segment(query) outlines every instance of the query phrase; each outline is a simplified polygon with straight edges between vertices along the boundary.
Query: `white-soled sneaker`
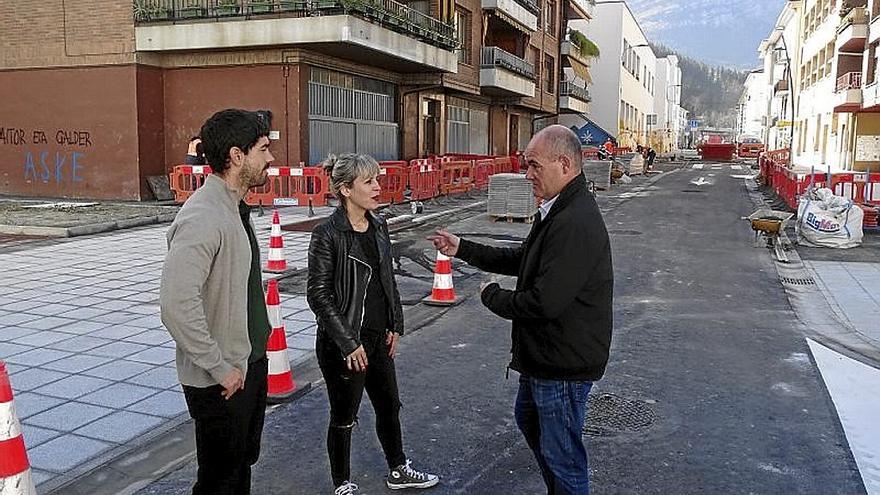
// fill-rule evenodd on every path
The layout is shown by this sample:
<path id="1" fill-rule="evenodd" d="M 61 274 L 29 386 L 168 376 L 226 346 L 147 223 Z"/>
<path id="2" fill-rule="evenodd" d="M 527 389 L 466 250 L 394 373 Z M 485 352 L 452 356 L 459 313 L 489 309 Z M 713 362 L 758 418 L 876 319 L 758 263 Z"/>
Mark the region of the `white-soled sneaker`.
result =
<path id="1" fill-rule="evenodd" d="M 411 467 L 411 461 L 407 460 L 405 464 L 399 466 L 391 470 L 386 480 L 386 484 L 391 490 L 411 488 L 428 488 L 436 485 L 439 481 L 439 476 L 419 471 Z"/>
<path id="2" fill-rule="evenodd" d="M 358 491 L 358 486 L 350 481 L 346 481 L 344 484 L 336 488 L 334 495 L 351 495 Z"/>

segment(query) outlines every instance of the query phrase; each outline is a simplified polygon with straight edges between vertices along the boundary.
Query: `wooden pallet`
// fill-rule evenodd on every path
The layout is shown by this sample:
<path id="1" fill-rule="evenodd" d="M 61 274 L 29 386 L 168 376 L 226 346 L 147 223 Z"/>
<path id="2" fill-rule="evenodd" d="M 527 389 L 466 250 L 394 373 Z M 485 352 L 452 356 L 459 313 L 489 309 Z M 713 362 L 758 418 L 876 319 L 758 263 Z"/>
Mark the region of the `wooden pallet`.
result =
<path id="1" fill-rule="evenodd" d="M 494 222 L 505 221 L 508 223 L 523 223 L 530 224 L 534 222 L 535 216 L 533 215 L 526 217 L 499 216 L 495 215 L 491 215 Z"/>

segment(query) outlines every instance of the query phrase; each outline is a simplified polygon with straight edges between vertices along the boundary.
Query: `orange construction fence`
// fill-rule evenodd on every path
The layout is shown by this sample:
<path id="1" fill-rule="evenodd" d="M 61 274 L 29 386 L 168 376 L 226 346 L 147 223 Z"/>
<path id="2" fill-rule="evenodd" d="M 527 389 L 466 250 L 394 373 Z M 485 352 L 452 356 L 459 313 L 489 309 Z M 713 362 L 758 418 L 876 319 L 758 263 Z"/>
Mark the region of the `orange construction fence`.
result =
<path id="1" fill-rule="evenodd" d="M 174 167 L 172 171 L 169 175 L 169 185 L 174 194 L 176 202 L 181 203 L 185 202 L 196 190 L 204 184 L 205 179 L 212 171 L 210 166 L 179 165 Z"/>
<path id="2" fill-rule="evenodd" d="M 473 174 L 475 187 L 479 189 L 484 189 L 488 187 L 490 176 L 494 174 L 494 160 L 490 159 L 482 159 L 474 161 L 474 170 Z"/>
<path id="3" fill-rule="evenodd" d="M 407 161 L 385 161 L 379 163 L 380 167 L 380 173 L 378 178 L 381 188 L 380 203 L 403 203 L 405 191 L 407 185 L 408 165 Z"/>
<path id="4" fill-rule="evenodd" d="M 472 161 L 449 161 L 441 164 L 440 185 L 440 194 L 447 195 L 453 193 L 459 193 L 468 192 L 474 188 L 474 167 Z"/>

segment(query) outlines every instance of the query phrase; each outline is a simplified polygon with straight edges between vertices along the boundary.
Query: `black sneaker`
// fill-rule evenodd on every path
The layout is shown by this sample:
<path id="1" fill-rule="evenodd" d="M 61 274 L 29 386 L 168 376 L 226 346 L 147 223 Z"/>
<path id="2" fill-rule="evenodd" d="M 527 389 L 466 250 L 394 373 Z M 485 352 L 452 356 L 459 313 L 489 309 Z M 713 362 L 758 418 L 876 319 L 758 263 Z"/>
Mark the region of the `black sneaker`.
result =
<path id="1" fill-rule="evenodd" d="M 333 495 L 351 495 L 358 491 L 358 486 L 350 481 L 346 481 L 344 484 L 336 488 Z"/>
<path id="2" fill-rule="evenodd" d="M 386 480 L 387 487 L 393 490 L 411 488 L 428 488 L 436 485 L 439 481 L 439 476 L 418 471 L 411 467 L 411 461 L 407 460 L 405 464 L 399 466 L 391 470 Z"/>

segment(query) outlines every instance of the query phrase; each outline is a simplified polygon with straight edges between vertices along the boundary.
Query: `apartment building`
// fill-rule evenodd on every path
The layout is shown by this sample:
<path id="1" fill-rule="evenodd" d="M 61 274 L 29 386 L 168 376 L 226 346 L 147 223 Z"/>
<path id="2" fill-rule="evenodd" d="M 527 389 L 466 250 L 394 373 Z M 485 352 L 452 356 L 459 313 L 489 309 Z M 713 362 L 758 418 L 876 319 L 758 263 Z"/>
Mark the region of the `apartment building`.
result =
<path id="1" fill-rule="evenodd" d="M 801 53 L 800 47 L 801 13 L 802 1 L 790 1 L 785 4 L 775 23 L 776 27 L 759 46 L 758 51 L 763 71 L 763 88 L 759 89 L 756 79 L 747 81 L 751 94 L 760 91 L 764 94 L 764 111 L 762 115 L 763 132 L 759 135 L 768 150 L 772 150 L 789 147 L 794 128 L 793 124 L 795 107 L 794 98 L 796 88 L 794 81 L 800 81 Z"/>
<path id="2" fill-rule="evenodd" d="M 644 33 L 624 0 L 596 3 L 594 20 L 588 24 L 581 21 L 571 22 L 572 27 L 587 34 L 600 49 L 600 55 L 593 60 L 593 71 L 597 75 L 592 82 L 591 91 L 592 98 L 590 118 L 599 127 L 615 137 L 620 145 L 633 147 L 647 144 L 649 131 L 658 129 L 655 115 L 656 70 L 657 60 Z"/>
<path id="3" fill-rule="evenodd" d="M 766 79 L 763 68 L 753 70 L 747 75 L 744 85 L 744 89 L 738 101 L 737 107 L 736 139 L 741 142 L 744 138 L 756 138 L 761 139 L 765 128 L 768 99 Z"/>
<path id="4" fill-rule="evenodd" d="M 877 48 L 880 41 L 880 0 L 789 0 L 777 21 L 777 27 L 759 48 L 768 75 L 767 83 L 774 96 L 769 100 L 764 131 L 769 149 L 791 146 L 793 165 L 803 168 L 864 171 L 880 169 L 880 98 L 877 91 Z"/>
<path id="5" fill-rule="evenodd" d="M 279 165 L 315 164 L 332 152 L 365 152 L 381 160 L 406 159 L 448 152 L 506 154 L 521 148 L 530 136 L 536 115 L 556 115 L 561 71 L 559 50 L 566 16 L 589 17 L 590 0 L 321 0 L 316 2 L 268 0 L 159 0 L 55 2 L 23 0 L 0 5 L 0 32 L 4 32 L 4 49 L 0 54 L 0 90 L 15 97 L 0 101 L 0 194 L 135 200 L 151 197 L 145 178 L 161 174 L 182 161 L 189 139 L 212 112 L 227 107 L 271 110 L 273 150 Z"/>
<path id="6" fill-rule="evenodd" d="M 681 129 L 679 125 L 681 108 L 682 73 L 679 64 L 679 58 L 675 55 L 668 56 L 657 59 L 654 98 L 654 115 L 652 119 L 654 124 L 651 130 L 650 145 L 660 153 L 672 153 L 677 152 Z"/>

